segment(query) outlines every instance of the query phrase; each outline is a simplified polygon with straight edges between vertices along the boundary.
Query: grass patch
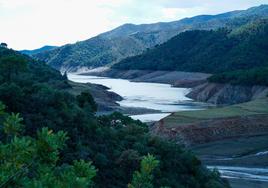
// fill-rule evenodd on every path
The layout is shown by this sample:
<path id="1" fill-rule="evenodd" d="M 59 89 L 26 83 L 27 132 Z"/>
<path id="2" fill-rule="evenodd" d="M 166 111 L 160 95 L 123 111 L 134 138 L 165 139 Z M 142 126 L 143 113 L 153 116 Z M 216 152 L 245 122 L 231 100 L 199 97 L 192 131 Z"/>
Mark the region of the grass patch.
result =
<path id="1" fill-rule="evenodd" d="M 186 111 L 174 113 L 174 114 L 164 119 L 165 124 L 168 128 L 180 125 L 191 124 L 199 121 L 213 119 L 223 118 L 227 118 L 241 116 L 255 115 L 264 114 L 268 114 L 268 98 L 264 99 L 261 99 L 249 102 L 236 105 L 228 106 L 229 107 L 212 108 L 204 110 L 194 111 Z"/>

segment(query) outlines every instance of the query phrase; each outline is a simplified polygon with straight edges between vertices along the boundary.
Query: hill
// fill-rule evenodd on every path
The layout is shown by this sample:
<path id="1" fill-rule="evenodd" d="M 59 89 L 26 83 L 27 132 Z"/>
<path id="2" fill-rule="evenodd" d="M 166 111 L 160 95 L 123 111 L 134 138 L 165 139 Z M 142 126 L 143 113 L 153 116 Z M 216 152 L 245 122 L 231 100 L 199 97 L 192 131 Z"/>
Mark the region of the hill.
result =
<path id="1" fill-rule="evenodd" d="M 268 16 L 268 5 L 263 5 L 258 7 L 254 7 L 243 11 L 235 11 L 217 15 L 203 15 L 172 22 L 166 23 L 144 24 L 140 25 L 128 24 L 123 25 L 111 31 L 104 33 L 85 41 L 74 43 L 76 44 L 69 44 L 49 51 L 40 53 L 35 55 L 36 58 L 45 61 L 50 65 L 55 68 L 62 71 L 67 70 L 74 71 L 82 67 L 91 68 L 114 64 L 127 57 L 138 55 L 146 51 L 146 50 L 164 42 L 178 34 L 184 31 L 199 29 L 206 30 L 217 29 L 221 27 L 236 28 L 248 23 L 254 20 L 266 17 Z"/>
<path id="2" fill-rule="evenodd" d="M 264 19 L 253 22 L 232 30 L 224 29 L 206 31 L 202 30 L 186 31 L 171 39 L 165 43 L 154 48 L 141 55 L 124 59 L 119 63 L 113 66 L 112 68 L 127 70 L 131 69 L 150 70 L 170 70 L 211 73 L 219 73 L 243 69 L 251 69 L 251 68 L 267 66 L 268 50 L 267 42 L 268 40 L 268 19 Z"/>
<path id="3" fill-rule="evenodd" d="M 95 117 L 97 107 L 89 91 L 85 91 L 75 96 L 70 93 L 71 87 L 66 77 L 42 62 L 36 61 L 27 56 L 5 48 L 0 48 L 0 102 L 0 122 L 1 126 L 0 135 L 1 160 L 0 165 L 0 185 L 7 187 L 50 187 L 88 187 L 94 180 L 94 187 L 120 188 L 126 187 L 128 183 L 136 183 L 131 181 L 133 173 L 139 169 L 140 163 L 147 156 L 157 162 L 152 176 L 147 184 L 156 187 L 166 186 L 173 187 L 203 187 L 208 188 L 215 185 L 221 188 L 229 187 L 227 183 L 219 177 L 217 173 L 207 170 L 194 155 L 174 143 L 150 135 L 147 126 L 139 121 L 135 121 L 118 113 L 109 116 Z M 149 160 L 142 165 L 151 164 Z M 143 184 L 139 179 L 134 179 L 137 181 Z"/>
<path id="4" fill-rule="evenodd" d="M 56 46 L 44 46 L 38 49 L 30 50 L 21 50 L 20 52 L 26 55 L 31 55 L 29 56 L 44 52 L 50 50 L 57 48 Z"/>
<path id="5" fill-rule="evenodd" d="M 226 83 L 234 85 L 239 85 L 252 86 L 257 85 L 268 86 L 268 68 L 266 67 L 262 67 L 260 68 L 256 68 L 248 70 L 241 70 L 229 72 L 222 73 L 211 76 L 208 80 L 209 82 L 216 83 Z"/>

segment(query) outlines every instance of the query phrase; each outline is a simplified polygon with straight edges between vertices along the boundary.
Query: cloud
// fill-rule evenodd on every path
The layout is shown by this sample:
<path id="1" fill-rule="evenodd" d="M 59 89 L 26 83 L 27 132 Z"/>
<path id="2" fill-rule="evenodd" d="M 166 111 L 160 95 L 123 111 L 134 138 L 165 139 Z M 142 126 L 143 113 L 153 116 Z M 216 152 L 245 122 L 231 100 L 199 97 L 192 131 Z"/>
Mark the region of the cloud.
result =
<path id="1" fill-rule="evenodd" d="M 47 44 L 52 45 L 61 45 L 87 39 L 100 33 L 114 28 L 125 23 L 133 23 L 137 24 L 146 23 L 150 23 L 162 21 L 170 21 L 201 14 L 213 14 L 220 13 L 236 9 L 244 9 L 258 4 L 268 3 L 268 0 L 236 0 L 236 3 L 230 0 L 223 0 L 219 1 L 213 0 L 0 0 L 0 21 L 1 25 L 0 36 L 0 42 L 7 42 L 12 48 L 19 49 L 40 47 Z"/>

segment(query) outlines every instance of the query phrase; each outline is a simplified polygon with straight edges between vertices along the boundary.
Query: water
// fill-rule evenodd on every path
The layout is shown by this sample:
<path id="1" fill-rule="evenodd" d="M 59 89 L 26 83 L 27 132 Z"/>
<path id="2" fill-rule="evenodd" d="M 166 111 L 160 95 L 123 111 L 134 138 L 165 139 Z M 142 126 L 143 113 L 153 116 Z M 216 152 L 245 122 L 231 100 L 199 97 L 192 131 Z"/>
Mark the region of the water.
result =
<path id="1" fill-rule="evenodd" d="M 214 168 L 218 169 L 221 174 L 222 177 L 229 179 L 242 179 L 246 180 L 255 181 L 268 182 L 268 168 L 254 168 L 242 167 L 224 166 L 208 166 L 209 169 L 214 169 Z"/>
<path id="2" fill-rule="evenodd" d="M 157 110 L 161 111 L 161 113 L 153 114 L 146 114 L 131 116 L 134 119 L 138 119 L 144 122 L 157 121 L 167 116 L 173 112 L 189 110 L 198 110 L 204 108 L 199 103 L 195 103 L 190 99 L 185 96 L 191 91 L 187 88 L 175 88 L 168 84 L 149 83 L 141 82 L 131 82 L 127 80 L 123 79 L 116 79 L 100 77 L 71 74 L 69 74 L 68 77 L 71 81 L 82 83 L 89 83 L 100 84 L 110 88 L 110 90 L 118 94 L 124 98 L 122 101 L 118 102 L 121 106 L 126 107 L 132 107 L 145 108 Z"/>

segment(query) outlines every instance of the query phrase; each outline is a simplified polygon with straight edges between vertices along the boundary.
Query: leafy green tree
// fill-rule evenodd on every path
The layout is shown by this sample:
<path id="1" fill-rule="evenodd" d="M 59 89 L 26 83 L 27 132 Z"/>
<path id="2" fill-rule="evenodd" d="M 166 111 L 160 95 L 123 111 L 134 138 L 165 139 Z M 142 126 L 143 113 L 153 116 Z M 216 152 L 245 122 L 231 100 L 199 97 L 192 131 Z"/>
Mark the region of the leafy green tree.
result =
<path id="1" fill-rule="evenodd" d="M 141 164 L 140 171 L 135 171 L 133 177 L 132 181 L 128 186 L 128 188 L 153 188 L 153 171 L 158 167 L 159 163 L 159 161 L 155 159 L 155 157 L 149 154 L 143 158 L 141 162 Z"/>
<path id="2" fill-rule="evenodd" d="M 97 110 L 97 105 L 94 100 L 94 99 L 90 93 L 91 92 L 82 92 L 81 94 L 77 96 L 78 105 L 82 108 L 89 108 L 91 111 L 96 112 Z"/>
<path id="3" fill-rule="evenodd" d="M 2 119 L 2 117 L 6 115 L 4 114 L 6 114 L 4 110 L 6 109 L 4 108 L 6 108 L 4 104 L 0 101 L 0 116 Z"/>
<path id="4" fill-rule="evenodd" d="M 59 161 L 59 150 L 63 149 L 68 138 L 66 132 L 60 131 L 55 133 L 47 128 L 42 128 L 37 134 L 37 138 L 19 136 L 23 126 L 21 125 L 22 118 L 19 117 L 19 114 L 10 114 L 7 118 L 4 124 L 4 132 L 13 138 L 5 143 L 0 143 L 0 187 L 34 187 L 32 188 L 41 187 L 62 188 L 69 187 L 86 188 L 93 185 L 92 179 L 96 176 L 96 170 L 91 162 L 85 162 L 84 160 L 74 161 L 72 165 L 67 165 L 57 166 L 57 162 Z"/>
<path id="5" fill-rule="evenodd" d="M 208 78 L 209 83 L 210 82 L 219 83 L 228 83 L 234 85 L 243 85 L 247 86 L 260 85 L 268 86 L 268 67 L 260 67 L 262 68 L 257 68 L 246 70 L 241 70 L 229 72 L 226 72 L 219 74 L 214 75 Z"/>
<path id="6" fill-rule="evenodd" d="M 11 55 L 4 57 L 0 58 L 0 67 L 2 71 L 0 72 L 4 75 L 4 79 L 6 79 L 9 83 L 12 80 L 14 75 L 18 75 L 19 73 L 20 72 L 26 70 L 27 66 L 27 62 L 26 59 L 16 55 Z"/>
<path id="7" fill-rule="evenodd" d="M 23 120 L 18 113 L 16 114 L 12 113 L 12 114 L 8 116 L 3 124 L 3 128 L 4 132 L 7 136 L 8 139 L 10 139 L 16 136 L 17 136 L 22 132 L 23 128 L 22 122 Z"/>

